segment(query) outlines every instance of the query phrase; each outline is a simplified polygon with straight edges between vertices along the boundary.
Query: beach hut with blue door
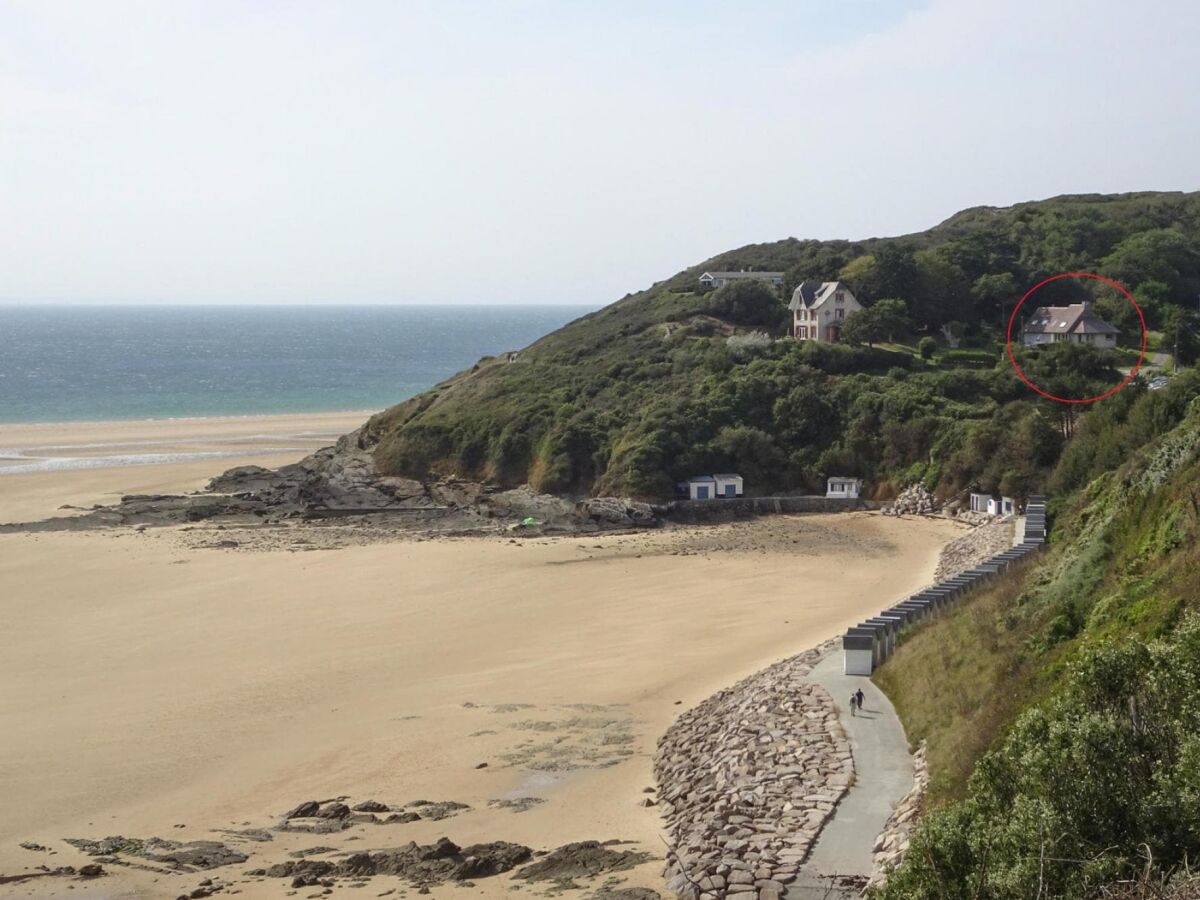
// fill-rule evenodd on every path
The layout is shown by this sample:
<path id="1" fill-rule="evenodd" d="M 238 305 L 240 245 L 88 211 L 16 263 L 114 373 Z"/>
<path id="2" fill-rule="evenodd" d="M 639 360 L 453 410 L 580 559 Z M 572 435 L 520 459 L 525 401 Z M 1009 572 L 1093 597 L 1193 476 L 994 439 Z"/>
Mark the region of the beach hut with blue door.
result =
<path id="1" fill-rule="evenodd" d="M 686 483 L 688 497 L 692 500 L 710 500 L 716 498 L 716 479 L 710 475 L 702 475 L 689 478 Z"/>
<path id="2" fill-rule="evenodd" d="M 713 477 L 716 484 L 716 492 L 715 496 L 728 499 L 742 496 L 743 492 L 743 480 L 740 475 L 729 473 L 723 474 L 715 474 Z"/>

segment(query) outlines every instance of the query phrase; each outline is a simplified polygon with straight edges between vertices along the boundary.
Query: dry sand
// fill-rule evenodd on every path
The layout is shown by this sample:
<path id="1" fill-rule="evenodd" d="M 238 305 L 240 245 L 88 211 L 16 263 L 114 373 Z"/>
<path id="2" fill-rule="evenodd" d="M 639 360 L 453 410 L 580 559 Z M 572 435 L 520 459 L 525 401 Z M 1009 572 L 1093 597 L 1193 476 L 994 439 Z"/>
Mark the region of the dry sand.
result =
<path id="1" fill-rule="evenodd" d="M 201 874 L 169 875 L 105 866 L 113 874 L 89 883 L 53 877 L 0 887 L 0 894 L 18 896 L 176 897 L 209 875 L 237 881 L 243 896 L 283 897 L 289 881 L 244 879 L 242 871 L 287 859 L 287 851 L 320 844 L 359 851 L 448 836 L 459 844 L 505 839 L 547 849 L 573 840 L 623 838 L 661 857 L 657 811 L 638 805 L 653 782 L 651 760 L 657 738 L 679 711 L 775 660 L 812 646 L 931 580 L 940 547 L 962 530 L 949 522 L 858 514 L 766 518 L 733 525 L 597 538 L 412 540 L 308 553 L 191 549 L 178 532 L 0 535 L 0 618 L 4 623 L 4 652 L 0 657 L 0 876 L 88 861 L 61 839 L 113 835 L 191 840 L 221 838 L 213 829 L 269 826 L 299 801 L 345 795 L 397 804 L 419 799 L 468 803 L 471 809 L 444 821 L 355 828 L 336 835 L 278 835 L 269 843 L 239 844 L 251 861 Z M 104 502 L 121 493 L 193 489 L 225 467 L 247 461 L 275 465 L 303 454 L 0 476 L 0 521 L 50 514 L 61 504 Z M 209 445 L 233 434 L 272 434 L 281 417 L 271 419 L 0 428 L 0 447 L 43 447 L 52 442 L 19 429 L 53 428 L 55 445 L 162 440 L 161 447 Z M 434 889 L 434 896 L 510 893 L 516 884 L 503 876 Z M 349 429 L 363 417 L 286 417 L 289 432 Z M 624 885 L 659 886 L 660 862 L 622 873 Z M 524 796 L 544 801 L 520 813 L 488 804 Z M 361 896 L 405 886 L 395 879 L 375 878 Z M 18 848 L 21 840 L 46 845 L 58 855 Z"/>

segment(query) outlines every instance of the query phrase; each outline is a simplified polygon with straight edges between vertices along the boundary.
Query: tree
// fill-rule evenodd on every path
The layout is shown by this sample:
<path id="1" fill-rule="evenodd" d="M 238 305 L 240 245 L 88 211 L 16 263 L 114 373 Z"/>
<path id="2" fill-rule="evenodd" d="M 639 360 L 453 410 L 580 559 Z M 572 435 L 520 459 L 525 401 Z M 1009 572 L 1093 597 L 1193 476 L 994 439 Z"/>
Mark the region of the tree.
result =
<path id="1" fill-rule="evenodd" d="M 963 271 L 938 250 L 923 250 L 914 254 L 913 259 L 916 270 L 916 283 L 913 293 L 907 296 L 909 314 L 916 323 L 924 328 L 935 329 L 948 319 L 957 318 L 970 299 L 969 283 Z M 896 292 L 895 296 L 905 296 Z"/>
<path id="2" fill-rule="evenodd" d="M 931 359 L 935 354 L 937 347 L 936 341 L 932 337 L 926 336 L 921 338 L 918 344 L 918 348 L 921 358 L 927 360 Z"/>
<path id="3" fill-rule="evenodd" d="M 971 289 L 971 295 L 975 303 L 977 312 L 981 317 L 997 312 L 997 319 L 1002 329 L 1007 326 L 1008 312 L 1019 299 L 1019 294 L 1015 280 L 1010 272 L 984 274 L 976 280 Z"/>
<path id="4" fill-rule="evenodd" d="M 848 284 L 860 302 L 871 302 L 878 296 L 875 292 L 878 286 L 878 266 L 874 255 L 868 254 L 853 259 L 842 268 L 838 278 Z"/>
<path id="5" fill-rule="evenodd" d="M 1200 284 L 1200 250 L 1194 241 L 1175 229 L 1166 228 L 1149 230 L 1134 234 L 1122 241 L 1102 260 L 1100 269 L 1103 274 L 1128 286 L 1136 286 L 1148 281 L 1156 281 L 1167 285 L 1174 301 L 1191 303 Z"/>
<path id="6" fill-rule="evenodd" d="M 1172 353 L 1178 365 L 1193 365 L 1200 354 L 1200 324 L 1195 313 L 1176 307 L 1167 310 L 1164 322 L 1163 337 L 1163 349 Z"/>
<path id="7" fill-rule="evenodd" d="M 849 343 L 871 346 L 876 342 L 886 339 L 894 340 L 896 335 L 905 331 L 909 326 L 906 304 L 901 299 L 889 298 L 848 316 L 842 328 L 841 337 Z"/>
<path id="8" fill-rule="evenodd" d="M 708 305 L 711 314 L 734 324 L 749 326 L 762 326 L 772 329 L 782 329 L 786 321 L 787 310 L 774 287 L 763 281 L 755 279 L 743 279 L 728 283 L 713 293 Z"/>

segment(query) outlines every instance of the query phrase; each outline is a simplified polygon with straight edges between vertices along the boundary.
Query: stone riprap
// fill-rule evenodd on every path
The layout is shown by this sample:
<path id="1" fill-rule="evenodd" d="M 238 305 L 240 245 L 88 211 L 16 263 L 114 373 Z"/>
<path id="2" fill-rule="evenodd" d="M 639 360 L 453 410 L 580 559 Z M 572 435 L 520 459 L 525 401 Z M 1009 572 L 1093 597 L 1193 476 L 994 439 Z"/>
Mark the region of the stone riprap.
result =
<path id="1" fill-rule="evenodd" d="M 1011 517 L 1000 520 L 988 516 L 988 521 L 948 543 L 941 552 L 934 578 L 938 581 L 948 578 L 1010 548 L 1012 544 L 1014 523 Z"/>
<path id="2" fill-rule="evenodd" d="M 778 900 L 809 853 L 818 834 L 853 781 L 853 757 L 830 693 L 806 678 L 818 661 L 837 647 L 834 640 L 772 666 L 719 693 L 681 715 L 661 739 L 655 763 L 662 811 L 668 828 L 669 848 L 666 876 L 668 888 L 681 897 L 704 900 L 734 896 L 746 900 Z"/>
<path id="3" fill-rule="evenodd" d="M 874 872 L 870 881 L 871 886 L 881 886 L 886 880 L 887 874 L 901 864 L 908 848 L 912 833 L 918 821 L 929 781 L 925 744 L 923 741 L 913 756 L 914 778 L 913 786 L 897 805 L 880 835 L 876 839 L 873 849 Z"/>
<path id="4" fill-rule="evenodd" d="M 876 616 L 847 630 L 842 639 L 845 674 L 869 676 L 875 668 L 886 660 L 897 644 L 897 631 L 935 617 L 975 589 L 992 580 L 1023 559 L 1044 549 L 1046 538 L 1045 498 L 1039 495 L 1030 495 L 1026 506 L 1024 531 L 1022 543 L 1001 550 L 950 577 L 943 578 L 931 587 L 922 590 Z"/>
<path id="5" fill-rule="evenodd" d="M 938 512 L 939 508 L 935 498 L 923 485 L 916 483 L 904 489 L 890 505 L 883 507 L 882 512 L 886 515 L 898 516 L 907 515 L 931 515 Z"/>

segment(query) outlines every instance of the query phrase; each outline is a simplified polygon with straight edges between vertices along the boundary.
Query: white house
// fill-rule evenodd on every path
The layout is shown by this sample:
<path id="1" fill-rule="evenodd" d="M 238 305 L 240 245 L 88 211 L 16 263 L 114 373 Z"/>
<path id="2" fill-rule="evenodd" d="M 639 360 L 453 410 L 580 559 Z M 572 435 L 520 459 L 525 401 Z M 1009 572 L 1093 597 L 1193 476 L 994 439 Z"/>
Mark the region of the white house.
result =
<path id="1" fill-rule="evenodd" d="M 859 497 L 863 483 L 862 479 L 842 476 L 832 476 L 827 479 L 827 498 L 842 499 L 853 499 Z"/>
<path id="2" fill-rule="evenodd" d="M 1091 344 L 1104 349 L 1116 348 L 1116 340 L 1121 331 L 1101 319 L 1092 309 L 1087 301 L 1063 307 L 1039 307 L 1024 325 L 1022 333 L 1022 342 L 1026 347 L 1068 341 Z"/>
<path id="3" fill-rule="evenodd" d="M 793 315 L 792 335 L 795 339 L 823 342 L 836 342 L 840 340 L 842 324 L 847 317 L 863 308 L 847 285 L 841 281 L 827 282 L 804 281 L 799 284 L 793 292 L 789 307 Z"/>
<path id="4" fill-rule="evenodd" d="M 743 280 L 756 280 L 765 281 L 777 287 L 783 284 L 784 272 L 754 271 L 741 270 L 736 272 L 723 271 L 705 272 L 700 276 L 699 281 L 702 288 L 719 288 L 731 282 Z"/>

